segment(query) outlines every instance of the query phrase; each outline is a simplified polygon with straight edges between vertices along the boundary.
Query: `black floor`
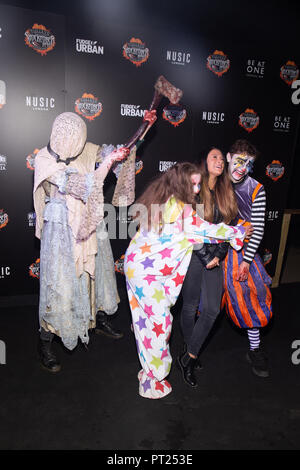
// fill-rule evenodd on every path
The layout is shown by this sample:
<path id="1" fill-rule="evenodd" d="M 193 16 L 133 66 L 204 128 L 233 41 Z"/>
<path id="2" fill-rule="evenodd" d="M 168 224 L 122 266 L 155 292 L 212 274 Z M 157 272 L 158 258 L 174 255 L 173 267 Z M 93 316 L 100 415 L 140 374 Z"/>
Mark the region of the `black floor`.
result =
<path id="1" fill-rule="evenodd" d="M 137 375 L 139 368 L 133 335 L 130 330 L 130 319 L 126 298 L 122 300 L 119 314 L 113 323 L 125 331 L 126 337 L 117 341 L 91 334 L 88 352 L 81 345 L 71 354 L 57 341 L 54 345 L 64 367 L 60 373 L 53 375 L 41 369 L 36 355 L 37 333 L 37 308 L 4 308 L 0 310 L 0 339 L 6 343 L 6 365 L 0 365 L 0 449 L 18 450 L 61 449 L 149 450 L 258 449 L 298 449 L 300 442 L 300 365 L 292 364 L 292 342 L 300 340 L 299 283 L 282 285 L 273 291 L 274 319 L 264 332 L 263 341 L 269 355 L 271 376 L 267 379 L 255 377 L 245 359 L 248 343 L 246 337 L 230 323 L 226 316 L 221 315 L 202 354 L 203 370 L 198 373 L 199 388 L 192 389 L 183 383 L 179 372 L 174 364 L 169 378 L 178 404 L 167 404 L 160 400 L 149 400 L 139 397 Z M 174 358 L 181 349 L 181 339 L 178 318 L 179 305 L 174 310 L 174 323 L 171 347 Z"/>

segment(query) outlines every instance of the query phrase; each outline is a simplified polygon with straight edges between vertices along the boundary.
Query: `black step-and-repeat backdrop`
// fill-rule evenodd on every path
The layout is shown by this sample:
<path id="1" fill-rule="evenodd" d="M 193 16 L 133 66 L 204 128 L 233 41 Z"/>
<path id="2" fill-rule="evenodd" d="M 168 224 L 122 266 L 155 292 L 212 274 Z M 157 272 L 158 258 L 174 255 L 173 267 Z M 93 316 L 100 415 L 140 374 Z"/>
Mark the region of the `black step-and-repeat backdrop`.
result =
<path id="1" fill-rule="evenodd" d="M 53 120 L 62 111 L 76 111 L 87 123 L 89 141 L 98 144 L 122 144 L 134 133 L 152 99 L 154 83 L 160 74 L 185 92 L 178 106 L 171 106 L 166 99 L 160 104 L 158 120 L 137 152 L 136 175 L 136 195 L 139 196 L 149 180 L 169 168 L 176 162 L 197 159 L 202 149 L 213 144 L 227 152 L 231 144 L 238 138 L 246 138 L 256 146 L 260 153 L 253 176 L 264 184 L 267 194 L 267 208 L 265 236 L 260 249 L 269 275 L 275 272 L 283 212 L 286 205 L 299 123 L 299 101 L 298 82 L 300 59 L 295 50 L 278 48 L 270 49 L 269 45 L 255 43 L 250 34 L 239 40 L 216 41 L 213 37 L 203 37 L 196 31 L 180 32 L 164 28 L 155 28 L 147 23 L 131 25 L 128 21 L 110 25 L 104 15 L 87 19 L 70 17 L 0 5 L 0 244 L 1 248 L 0 269 L 0 296 L 15 296 L 39 293 L 39 242 L 34 237 L 35 219 L 32 200 L 34 154 L 48 142 Z M 125 208 L 116 213 L 118 239 L 112 239 L 118 282 L 123 284 L 122 261 L 128 243 L 127 230 L 130 219 Z M 105 184 L 105 196 L 107 203 L 111 201 L 116 177 L 111 173 Z"/>

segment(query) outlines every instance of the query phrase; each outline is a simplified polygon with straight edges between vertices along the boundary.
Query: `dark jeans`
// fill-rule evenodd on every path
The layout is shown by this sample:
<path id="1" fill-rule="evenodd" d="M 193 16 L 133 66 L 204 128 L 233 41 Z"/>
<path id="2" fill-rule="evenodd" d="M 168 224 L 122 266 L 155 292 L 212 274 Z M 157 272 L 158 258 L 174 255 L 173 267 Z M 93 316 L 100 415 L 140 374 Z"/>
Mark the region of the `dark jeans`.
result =
<path id="1" fill-rule="evenodd" d="M 220 311 L 220 306 L 223 287 L 223 276 L 222 267 L 216 267 L 210 270 L 206 269 L 195 253 L 193 253 L 191 260 L 184 282 L 182 290 L 183 304 L 181 312 L 181 326 L 185 342 L 187 345 L 187 351 L 193 355 L 197 356 L 201 347 L 213 325 Z M 200 299 L 201 297 L 201 314 L 195 319 Z"/>

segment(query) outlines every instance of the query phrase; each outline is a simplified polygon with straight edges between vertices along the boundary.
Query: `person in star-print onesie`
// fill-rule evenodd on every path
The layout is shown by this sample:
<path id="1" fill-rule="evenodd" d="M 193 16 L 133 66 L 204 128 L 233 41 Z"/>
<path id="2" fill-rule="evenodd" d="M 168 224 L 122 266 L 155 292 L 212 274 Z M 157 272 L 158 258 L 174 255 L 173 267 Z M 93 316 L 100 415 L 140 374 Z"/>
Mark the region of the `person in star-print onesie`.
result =
<path id="1" fill-rule="evenodd" d="M 180 292 L 191 258 L 193 243 L 216 243 L 223 240 L 229 241 L 232 247 L 238 250 L 242 248 L 243 242 L 246 232 L 242 226 L 231 227 L 223 223 L 216 225 L 203 221 L 196 213 L 195 196 L 199 191 L 201 176 L 197 165 L 185 162 L 176 165 L 152 182 L 137 202 L 139 208 L 144 207 L 145 211 L 139 213 L 139 230 L 133 238 L 125 254 L 124 269 L 134 331 L 139 359 L 142 367 L 138 374 L 139 386 L 139 393 L 142 397 L 156 399 L 161 398 L 169 394 L 172 388 L 166 378 L 170 371 L 172 359 L 168 345 L 172 327 L 172 316 L 170 309 L 175 303 Z"/>

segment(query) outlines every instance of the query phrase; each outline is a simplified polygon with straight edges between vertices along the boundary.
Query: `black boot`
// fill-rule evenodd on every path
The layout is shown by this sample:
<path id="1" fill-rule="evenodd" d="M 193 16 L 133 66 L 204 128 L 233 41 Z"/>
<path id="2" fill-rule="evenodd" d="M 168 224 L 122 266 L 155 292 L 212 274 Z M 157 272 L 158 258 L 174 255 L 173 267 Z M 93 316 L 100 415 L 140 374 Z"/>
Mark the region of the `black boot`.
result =
<path id="1" fill-rule="evenodd" d="M 39 353 L 42 367 L 50 372 L 55 373 L 60 371 L 61 370 L 61 366 L 56 357 L 52 349 L 52 342 L 48 340 L 44 340 L 40 338 L 39 341 Z"/>
<path id="2" fill-rule="evenodd" d="M 108 315 L 103 311 L 99 310 L 96 315 L 96 325 L 95 330 L 96 334 L 102 334 L 108 337 L 115 339 L 121 339 L 124 335 L 122 332 L 114 328 L 108 319 Z"/>
<path id="3" fill-rule="evenodd" d="M 252 365 L 252 370 L 254 374 L 260 377 L 269 377 L 268 362 L 265 352 L 260 348 L 258 348 L 253 350 L 249 350 L 246 356 L 247 361 Z"/>
<path id="4" fill-rule="evenodd" d="M 200 357 L 197 357 L 194 369 L 196 370 L 200 370 L 203 369 L 203 366 L 199 358 Z M 183 353 L 187 352 L 187 346 L 185 342 L 183 348 Z"/>
<path id="5" fill-rule="evenodd" d="M 179 367 L 181 370 L 184 381 L 189 385 L 193 387 L 197 387 L 197 383 L 196 379 L 194 375 L 194 370 L 197 359 L 191 357 L 187 352 L 177 357 L 177 363 Z"/>

